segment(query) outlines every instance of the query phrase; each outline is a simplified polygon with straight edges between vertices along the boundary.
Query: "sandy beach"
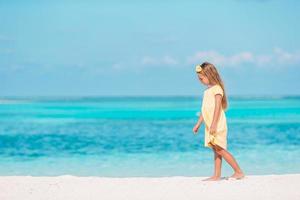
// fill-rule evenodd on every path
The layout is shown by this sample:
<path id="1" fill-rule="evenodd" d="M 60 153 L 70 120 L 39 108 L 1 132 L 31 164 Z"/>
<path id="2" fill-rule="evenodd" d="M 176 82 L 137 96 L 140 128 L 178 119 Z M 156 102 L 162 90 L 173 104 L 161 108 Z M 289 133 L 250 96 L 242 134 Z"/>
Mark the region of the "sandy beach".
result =
<path id="1" fill-rule="evenodd" d="M 201 181 L 207 177 L 184 177 L 180 176 L 174 177 L 141 177 L 119 178 L 93 177 L 81 177 L 66 175 L 62 176 L 50 177 L 14 176 L 4 176 L 0 177 L 0 200 L 19 200 L 27 199 L 42 200 L 89 199 L 133 200 L 150 200 L 159 199 L 172 200 L 221 199 L 241 199 L 246 200 L 261 199 L 284 200 L 282 199 L 296 200 L 300 200 L 300 192 L 299 188 L 300 182 L 300 174 L 287 174 L 285 175 L 255 175 L 247 176 L 242 180 L 223 180 L 215 182 L 211 181 Z"/>

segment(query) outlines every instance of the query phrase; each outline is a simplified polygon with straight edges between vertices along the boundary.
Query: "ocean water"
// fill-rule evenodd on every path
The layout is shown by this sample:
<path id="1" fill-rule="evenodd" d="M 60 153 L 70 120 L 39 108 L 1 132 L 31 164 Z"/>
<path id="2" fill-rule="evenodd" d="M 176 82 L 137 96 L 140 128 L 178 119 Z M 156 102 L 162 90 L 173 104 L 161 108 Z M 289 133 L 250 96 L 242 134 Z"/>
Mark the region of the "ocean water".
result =
<path id="1" fill-rule="evenodd" d="M 193 134 L 192 129 L 198 119 L 197 114 L 200 110 L 202 97 L 75 97 L 39 98 L 35 97 L 13 98 L 0 98 L 0 175 L 54 176 L 67 174 L 81 176 L 128 177 L 197 176 L 209 176 L 213 174 L 214 168 L 214 155 L 212 149 L 204 147 L 204 126 L 202 125 L 197 136 Z M 243 171 L 248 175 L 271 174 L 300 173 L 300 97 L 229 97 L 229 108 L 226 112 L 228 127 L 228 151 L 233 154 Z M 233 170 L 223 158 L 222 176 L 232 175 Z"/>

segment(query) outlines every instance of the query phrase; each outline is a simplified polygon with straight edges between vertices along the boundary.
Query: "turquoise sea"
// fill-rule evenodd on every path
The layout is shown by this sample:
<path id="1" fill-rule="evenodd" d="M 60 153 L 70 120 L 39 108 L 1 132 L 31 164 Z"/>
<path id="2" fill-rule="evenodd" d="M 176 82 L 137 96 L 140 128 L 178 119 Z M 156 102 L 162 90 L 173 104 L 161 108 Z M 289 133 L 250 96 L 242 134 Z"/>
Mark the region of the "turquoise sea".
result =
<path id="1" fill-rule="evenodd" d="M 204 147 L 204 125 L 196 136 L 191 131 L 197 120 L 197 112 L 200 111 L 202 96 L 186 96 L 184 97 L 25 97 L 21 98 L 5 97 L 0 98 L 0 176 L 15 175 L 54 176 L 67 174 L 81 176 L 129 177 L 138 176 L 152 177 L 171 176 L 211 176 L 214 169 L 213 153 L 211 149 Z M 229 97 L 229 108 L 226 112 L 228 127 L 228 151 L 234 155 L 246 175 L 300 173 L 300 97 Z M 232 169 L 223 158 L 222 176 L 232 175 Z"/>

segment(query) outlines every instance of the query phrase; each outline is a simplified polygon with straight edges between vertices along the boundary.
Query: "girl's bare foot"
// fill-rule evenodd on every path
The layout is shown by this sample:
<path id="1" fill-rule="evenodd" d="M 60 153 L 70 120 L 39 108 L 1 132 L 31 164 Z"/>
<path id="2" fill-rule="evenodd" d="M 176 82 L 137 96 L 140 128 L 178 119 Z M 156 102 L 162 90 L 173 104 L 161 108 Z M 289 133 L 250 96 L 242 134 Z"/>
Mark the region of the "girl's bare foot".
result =
<path id="1" fill-rule="evenodd" d="M 243 172 L 236 172 L 231 176 L 228 178 L 241 179 L 245 177 L 245 176 Z"/>
<path id="2" fill-rule="evenodd" d="M 217 181 L 221 180 L 221 178 L 217 176 L 213 176 L 202 180 L 203 181 Z"/>

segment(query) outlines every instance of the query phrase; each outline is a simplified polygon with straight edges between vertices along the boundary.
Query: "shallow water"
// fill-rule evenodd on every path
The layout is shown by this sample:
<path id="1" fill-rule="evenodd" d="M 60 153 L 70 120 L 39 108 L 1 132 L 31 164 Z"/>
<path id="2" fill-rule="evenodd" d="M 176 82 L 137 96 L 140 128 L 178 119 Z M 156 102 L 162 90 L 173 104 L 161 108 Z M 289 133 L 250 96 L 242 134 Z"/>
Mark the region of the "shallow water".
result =
<path id="1" fill-rule="evenodd" d="M 25 98 L 0 98 L 0 175 L 19 175 L 50 176 L 68 174 L 83 176 L 112 176 L 116 177 L 147 176 L 210 176 L 214 171 L 213 156 L 211 149 L 204 147 L 204 125 L 196 136 L 192 133 L 192 129 L 197 120 L 197 114 L 200 110 L 201 104 L 201 97 L 106 97 L 40 98 L 29 97 Z M 285 97 L 269 98 L 247 97 L 231 97 L 229 101 L 229 108 L 226 112 L 228 127 L 228 150 L 233 154 L 243 170 L 247 174 L 269 174 L 300 173 L 300 97 Z M 223 160 L 222 175 L 230 175 L 232 171 L 231 167 Z"/>

